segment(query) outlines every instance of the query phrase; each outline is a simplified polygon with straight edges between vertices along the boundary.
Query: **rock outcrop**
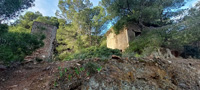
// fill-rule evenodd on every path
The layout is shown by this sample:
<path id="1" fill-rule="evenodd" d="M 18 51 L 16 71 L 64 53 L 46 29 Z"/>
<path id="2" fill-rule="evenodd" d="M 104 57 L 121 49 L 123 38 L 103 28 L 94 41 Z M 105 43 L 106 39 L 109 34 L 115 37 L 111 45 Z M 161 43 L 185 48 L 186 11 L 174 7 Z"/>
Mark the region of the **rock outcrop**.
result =
<path id="1" fill-rule="evenodd" d="M 7 70 L 2 73 L 0 71 L 0 90 L 60 90 L 200 90 L 200 61 L 193 59 L 182 59 L 178 58 L 172 59 L 156 59 L 140 58 L 122 59 L 117 58 L 113 59 L 103 60 L 98 59 L 82 60 L 77 60 L 58 62 L 44 63 L 40 63 L 36 64 L 30 63 L 22 65 L 19 67 Z"/>
<path id="2" fill-rule="evenodd" d="M 67 69 L 64 67 L 68 71 L 61 76 L 59 74 L 57 80 L 53 81 L 51 85 L 52 85 L 51 90 L 200 90 L 200 76 L 199 78 L 200 73 L 199 66 L 200 62 L 197 60 L 175 59 L 150 59 L 140 58 L 138 59 L 120 59 L 123 61 L 117 60 L 119 59 L 114 59 L 103 61 L 102 60 L 96 61 L 91 61 L 93 60 L 87 61 L 88 60 L 82 61 L 78 61 L 77 64 L 73 65 L 72 67 L 68 67 Z M 97 72 L 93 74 L 87 75 L 86 74 L 88 70 L 86 67 L 84 72 L 84 70 L 83 70 L 79 72 L 79 68 L 83 67 L 89 65 L 90 67 L 89 69 L 95 68 L 97 66 L 101 66 L 102 68 Z M 62 68 L 58 71 L 61 72 Z M 92 62 L 93 64 L 90 63 Z M 65 71 L 64 69 L 63 72 Z M 70 74 L 70 79 L 69 77 Z"/>
<path id="3" fill-rule="evenodd" d="M 57 27 L 55 26 L 53 26 L 39 22 L 34 22 L 32 27 L 31 34 L 44 35 L 45 35 L 45 39 L 43 40 L 44 44 L 44 46 L 38 49 L 34 52 L 33 51 L 32 55 L 25 57 L 25 60 L 29 61 L 37 59 L 47 60 L 52 59 L 55 47 L 56 39 Z"/>
<path id="4" fill-rule="evenodd" d="M 122 31 L 121 29 L 119 34 L 115 34 L 113 29 L 111 29 L 106 33 L 107 39 L 107 47 L 113 49 L 118 49 L 124 51 L 128 46 L 129 48 L 129 42 L 131 41 L 137 36 L 141 34 L 141 30 L 139 26 L 135 24 L 129 24 L 131 25 L 127 25 L 125 28 L 124 27 Z"/>
<path id="5" fill-rule="evenodd" d="M 160 48 L 156 50 L 151 53 L 150 57 L 153 58 L 167 59 L 174 58 L 176 57 L 174 52 L 173 54 L 172 51 L 170 49 L 164 48 Z"/>

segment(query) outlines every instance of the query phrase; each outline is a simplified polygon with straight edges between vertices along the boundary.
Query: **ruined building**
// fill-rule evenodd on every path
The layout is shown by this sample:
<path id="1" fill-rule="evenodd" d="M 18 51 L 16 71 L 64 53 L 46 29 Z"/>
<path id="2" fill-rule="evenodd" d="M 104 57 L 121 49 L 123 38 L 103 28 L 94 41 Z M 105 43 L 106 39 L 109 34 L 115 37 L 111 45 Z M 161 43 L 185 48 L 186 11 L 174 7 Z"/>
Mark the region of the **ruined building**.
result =
<path id="1" fill-rule="evenodd" d="M 52 59 L 53 55 L 53 52 L 55 48 L 55 45 L 54 45 L 56 41 L 56 39 L 57 27 L 55 26 L 50 25 L 39 22 L 34 22 L 32 27 L 31 34 L 36 34 L 45 35 L 45 39 L 43 40 L 44 44 L 44 46 L 38 49 L 34 52 L 33 51 L 32 55 L 25 57 L 25 60 L 29 60 L 29 61 L 37 58 L 40 59 L 45 60 Z"/>
<path id="2" fill-rule="evenodd" d="M 129 42 L 131 41 L 137 36 L 141 34 L 141 29 L 138 25 L 134 24 L 130 24 L 128 25 L 124 28 L 123 29 L 122 31 L 121 29 L 119 34 L 115 34 L 113 29 L 111 29 L 106 33 L 107 39 L 107 47 L 113 49 L 118 49 L 124 51 L 125 51 L 126 48 L 129 47 Z"/>

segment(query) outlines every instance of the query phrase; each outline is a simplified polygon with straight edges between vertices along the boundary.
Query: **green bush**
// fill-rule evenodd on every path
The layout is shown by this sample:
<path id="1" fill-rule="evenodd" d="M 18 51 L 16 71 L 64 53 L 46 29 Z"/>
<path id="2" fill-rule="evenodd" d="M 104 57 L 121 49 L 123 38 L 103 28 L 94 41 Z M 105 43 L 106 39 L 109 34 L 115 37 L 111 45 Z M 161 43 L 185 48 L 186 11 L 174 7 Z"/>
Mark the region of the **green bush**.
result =
<path id="1" fill-rule="evenodd" d="M 93 62 L 89 62 L 83 67 L 87 70 L 89 70 L 87 71 L 91 74 L 93 74 L 97 73 L 97 69 L 101 67 L 102 66 L 97 63 Z"/>
<path id="2" fill-rule="evenodd" d="M 127 16 L 123 17 L 118 21 L 117 22 L 113 27 L 115 34 L 119 34 L 121 30 L 123 30 L 124 27 L 130 23 L 136 21 L 136 17 L 134 16 L 130 16 L 126 17 Z"/>
<path id="3" fill-rule="evenodd" d="M 126 49 L 126 52 L 129 53 L 134 52 L 141 55 L 145 56 L 151 54 L 151 52 L 155 51 L 156 49 L 161 47 L 179 51 L 185 51 L 185 46 L 192 44 L 194 42 L 200 41 L 200 36 L 197 34 L 200 33 L 200 28 L 198 24 L 194 25 L 188 25 L 188 23 L 186 22 L 182 22 L 180 23 L 176 23 L 178 24 L 171 25 L 155 28 L 147 28 L 143 31 L 141 36 L 135 38 L 135 40 L 130 43 L 130 47 Z"/>
<path id="4" fill-rule="evenodd" d="M 163 37 L 160 36 L 161 30 L 160 32 L 154 31 L 150 31 L 146 30 L 148 31 L 143 31 L 143 34 L 135 39 L 135 40 L 131 42 L 129 48 L 126 49 L 126 53 L 130 53 L 135 52 L 137 54 L 148 54 L 155 50 L 156 48 L 161 46 L 163 42 Z"/>
<path id="5" fill-rule="evenodd" d="M 120 50 L 114 49 L 110 49 L 106 47 L 96 47 L 92 46 L 94 47 L 90 47 L 82 50 L 74 54 L 70 55 L 65 58 L 65 60 L 79 59 L 83 59 L 96 58 L 101 58 L 110 57 L 112 55 L 116 55 L 121 56 L 121 54 Z"/>
<path id="6" fill-rule="evenodd" d="M 200 48 L 199 47 L 189 46 L 184 46 L 184 49 L 182 54 L 180 55 L 184 58 L 190 58 L 188 57 L 196 58 L 200 59 Z"/>
<path id="7" fill-rule="evenodd" d="M 8 25 L 4 24 L 0 24 L 0 35 L 4 33 L 8 32 Z"/>
<path id="8" fill-rule="evenodd" d="M 26 33 L 21 33 L 7 32 L 9 33 L 4 33 L 4 34 L 0 36 L 1 40 L 0 47 L 0 60 L 4 62 L 5 64 L 9 64 L 10 62 L 21 61 L 23 60 L 25 56 L 30 54 L 35 50 L 40 47 L 44 45 L 43 44 L 42 39 L 44 39 L 43 37 L 39 37 L 35 35 L 33 35 Z"/>

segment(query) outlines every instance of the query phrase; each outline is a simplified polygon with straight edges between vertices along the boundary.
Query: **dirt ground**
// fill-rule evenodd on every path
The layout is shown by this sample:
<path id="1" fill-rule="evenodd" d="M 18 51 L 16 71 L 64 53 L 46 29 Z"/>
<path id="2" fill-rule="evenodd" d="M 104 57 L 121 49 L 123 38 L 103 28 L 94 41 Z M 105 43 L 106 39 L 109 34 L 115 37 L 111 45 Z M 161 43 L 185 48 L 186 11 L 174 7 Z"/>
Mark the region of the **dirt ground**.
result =
<path id="1" fill-rule="evenodd" d="M 50 63 L 46 62 L 42 62 L 44 63 L 33 64 L 35 63 L 30 63 L 18 66 L 18 67 L 8 69 L 4 71 L 0 72 L 0 90 L 49 90 L 50 87 L 49 86 L 51 81 L 55 78 L 55 74 L 58 70 L 58 66 L 63 66 L 67 67 L 71 65 L 72 65 L 72 62 L 52 62 Z M 74 62 L 73 63 L 76 63 L 76 61 L 72 61 Z M 66 64 L 68 65 L 65 65 Z"/>

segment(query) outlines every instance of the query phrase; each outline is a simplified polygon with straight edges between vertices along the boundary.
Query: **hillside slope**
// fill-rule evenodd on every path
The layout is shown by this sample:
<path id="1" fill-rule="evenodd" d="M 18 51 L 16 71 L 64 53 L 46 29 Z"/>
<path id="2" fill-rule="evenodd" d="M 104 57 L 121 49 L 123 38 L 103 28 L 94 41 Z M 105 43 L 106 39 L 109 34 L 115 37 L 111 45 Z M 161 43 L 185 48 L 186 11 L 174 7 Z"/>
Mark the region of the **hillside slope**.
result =
<path id="1" fill-rule="evenodd" d="M 97 59 L 91 60 L 86 60 L 82 61 L 80 60 L 61 62 L 48 63 L 46 62 L 35 64 L 31 63 L 22 65 L 14 69 L 9 69 L 0 73 L 0 90 L 160 90 L 200 90 L 200 61 L 191 59 L 172 59 L 168 60 L 154 59 L 134 59 L 119 59 L 101 60 Z M 101 68 L 96 71 L 96 66 L 100 66 Z M 85 73 L 90 70 L 90 74 Z M 81 70 L 81 67 L 85 67 L 85 68 Z"/>

